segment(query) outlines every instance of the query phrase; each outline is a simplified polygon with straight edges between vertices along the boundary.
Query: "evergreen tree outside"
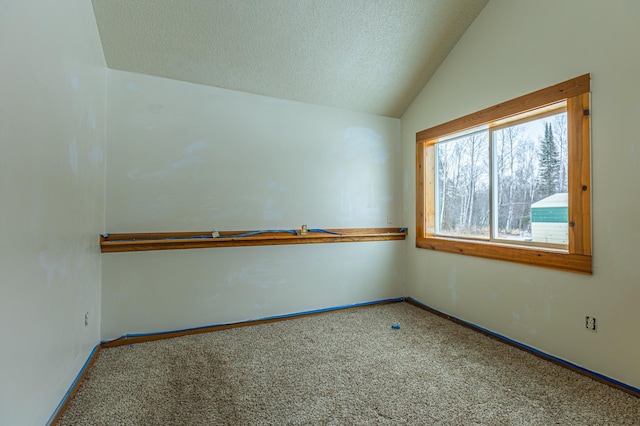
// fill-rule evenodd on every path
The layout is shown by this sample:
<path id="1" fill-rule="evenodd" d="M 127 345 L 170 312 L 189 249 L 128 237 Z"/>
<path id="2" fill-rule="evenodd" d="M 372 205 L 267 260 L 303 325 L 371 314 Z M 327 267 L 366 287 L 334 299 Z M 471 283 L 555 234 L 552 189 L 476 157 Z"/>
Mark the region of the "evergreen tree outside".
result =
<path id="1" fill-rule="evenodd" d="M 436 144 L 436 175 L 435 226 L 437 234 L 478 238 L 518 239 L 526 241 L 531 238 L 531 204 L 555 194 L 567 192 L 567 158 L 566 113 L 561 113 L 500 127 L 494 130 L 479 129 Z"/>
<path id="2" fill-rule="evenodd" d="M 560 168 L 561 164 L 554 138 L 551 123 L 545 123 L 545 131 L 543 139 L 541 141 L 541 145 L 539 153 L 539 165 L 538 194 L 540 200 L 558 192 L 560 188 Z"/>

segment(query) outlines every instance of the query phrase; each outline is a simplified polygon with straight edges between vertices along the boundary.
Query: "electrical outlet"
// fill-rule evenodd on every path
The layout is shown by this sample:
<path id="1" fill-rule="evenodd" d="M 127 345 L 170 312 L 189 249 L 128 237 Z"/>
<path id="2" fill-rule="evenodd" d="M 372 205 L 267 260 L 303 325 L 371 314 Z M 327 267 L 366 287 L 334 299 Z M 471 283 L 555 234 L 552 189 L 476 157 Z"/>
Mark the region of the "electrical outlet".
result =
<path id="1" fill-rule="evenodd" d="M 585 319 L 585 325 L 586 329 L 587 329 L 594 332 L 597 331 L 596 320 L 596 318 L 594 317 L 586 316 Z"/>
<path id="2" fill-rule="evenodd" d="M 387 215 L 387 224 L 392 224 L 392 215 L 393 214 L 389 213 Z"/>
<path id="3" fill-rule="evenodd" d="M 85 327 L 88 326 L 89 320 L 89 314 L 90 313 L 86 312 L 84 317 L 84 321 Z"/>

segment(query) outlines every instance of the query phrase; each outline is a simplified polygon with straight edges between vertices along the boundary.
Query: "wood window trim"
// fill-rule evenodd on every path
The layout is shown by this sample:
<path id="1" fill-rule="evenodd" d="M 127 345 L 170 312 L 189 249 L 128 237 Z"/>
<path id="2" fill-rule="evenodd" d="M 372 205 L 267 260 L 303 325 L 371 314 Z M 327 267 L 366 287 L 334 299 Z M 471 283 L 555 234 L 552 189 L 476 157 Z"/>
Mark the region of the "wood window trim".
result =
<path id="1" fill-rule="evenodd" d="M 416 133 L 416 247 L 421 248 L 519 263 L 588 274 L 592 273 L 591 239 L 590 150 L 590 74 L 581 76 L 482 110 Z M 569 200 L 568 204 L 569 224 L 569 242 L 567 251 L 535 247 L 522 246 L 492 242 L 463 240 L 435 235 L 435 197 L 426 195 L 435 193 L 435 144 L 439 138 L 556 103 L 567 100 L 568 164 Z"/>

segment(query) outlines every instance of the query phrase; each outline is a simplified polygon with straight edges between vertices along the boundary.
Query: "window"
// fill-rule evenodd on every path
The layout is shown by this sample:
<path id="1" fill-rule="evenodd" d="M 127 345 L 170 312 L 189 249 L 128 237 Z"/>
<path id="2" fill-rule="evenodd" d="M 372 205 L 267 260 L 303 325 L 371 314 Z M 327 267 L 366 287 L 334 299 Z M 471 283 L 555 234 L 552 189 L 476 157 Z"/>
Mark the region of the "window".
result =
<path id="1" fill-rule="evenodd" d="M 589 105 L 590 78 L 588 74 L 417 133 L 417 232 L 416 245 L 422 248 L 523 263 L 591 274 L 590 212 L 590 154 Z"/>

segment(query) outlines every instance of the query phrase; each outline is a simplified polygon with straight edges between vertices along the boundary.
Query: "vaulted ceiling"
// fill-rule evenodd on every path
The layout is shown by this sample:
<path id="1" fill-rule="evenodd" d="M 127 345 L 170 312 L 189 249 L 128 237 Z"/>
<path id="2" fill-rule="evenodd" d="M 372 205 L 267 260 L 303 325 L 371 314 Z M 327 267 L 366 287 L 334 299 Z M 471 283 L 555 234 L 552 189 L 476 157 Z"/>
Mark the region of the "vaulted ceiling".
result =
<path id="1" fill-rule="evenodd" d="M 343 108 L 399 118 L 489 0 L 93 0 L 93 5 L 108 68 L 152 75 L 291 100 Z"/>

